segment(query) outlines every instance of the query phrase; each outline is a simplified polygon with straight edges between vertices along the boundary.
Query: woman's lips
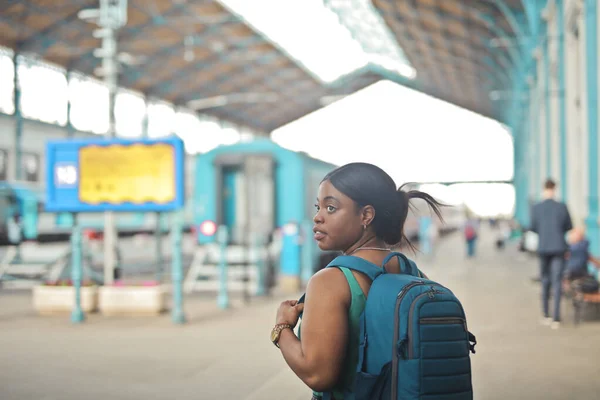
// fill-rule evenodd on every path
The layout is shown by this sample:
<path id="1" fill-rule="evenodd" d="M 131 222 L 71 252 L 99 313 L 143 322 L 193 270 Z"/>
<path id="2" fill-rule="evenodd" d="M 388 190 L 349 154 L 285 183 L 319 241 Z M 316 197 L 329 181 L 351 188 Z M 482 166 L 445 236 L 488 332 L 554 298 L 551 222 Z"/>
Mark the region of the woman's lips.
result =
<path id="1" fill-rule="evenodd" d="M 314 235 L 314 239 L 317 241 L 323 240 L 324 239 L 326 234 L 323 232 L 315 228 L 314 230 L 313 228 Z"/>

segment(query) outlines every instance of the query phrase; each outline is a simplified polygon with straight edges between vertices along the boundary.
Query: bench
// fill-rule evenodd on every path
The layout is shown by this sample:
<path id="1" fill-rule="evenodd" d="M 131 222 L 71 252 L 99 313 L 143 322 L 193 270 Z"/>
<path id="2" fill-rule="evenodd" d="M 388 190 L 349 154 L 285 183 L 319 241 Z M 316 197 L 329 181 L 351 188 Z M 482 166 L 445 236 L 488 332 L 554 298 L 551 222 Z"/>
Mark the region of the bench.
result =
<path id="1" fill-rule="evenodd" d="M 575 293 L 573 297 L 573 303 L 575 314 L 574 312 L 575 326 L 581 322 L 582 313 L 587 306 L 591 304 L 595 304 L 597 315 L 600 311 L 600 291 L 595 293 Z"/>
<path id="2" fill-rule="evenodd" d="M 595 304 L 597 314 L 600 313 L 600 292 L 592 293 L 584 293 L 576 292 L 571 285 L 570 281 L 565 278 L 562 282 L 562 291 L 565 298 L 571 299 L 573 303 L 574 313 L 574 321 L 576 326 L 581 322 L 583 313 L 589 304 Z"/>

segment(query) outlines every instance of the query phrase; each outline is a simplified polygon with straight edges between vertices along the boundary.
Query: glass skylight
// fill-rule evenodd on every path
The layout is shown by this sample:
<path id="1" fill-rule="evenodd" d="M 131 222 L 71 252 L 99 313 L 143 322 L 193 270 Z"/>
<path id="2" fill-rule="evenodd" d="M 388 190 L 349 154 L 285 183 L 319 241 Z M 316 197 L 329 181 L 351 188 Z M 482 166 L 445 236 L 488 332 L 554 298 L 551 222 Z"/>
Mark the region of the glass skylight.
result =
<path id="1" fill-rule="evenodd" d="M 414 71 L 402 56 L 402 52 L 397 47 L 380 54 L 379 52 L 394 43 L 390 33 L 385 34 L 385 27 L 368 0 L 344 0 L 339 4 L 335 3 L 326 8 L 324 0 L 218 0 L 228 9 L 242 18 L 246 23 L 265 36 L 310 73 L 323 82 L 331 82 L 371 63 L 380 65 L 408 77 L 414 76 Z M 345 17 L 338 17 L 343 10 L 359 14 L 358 22 L 347 21 Z M 382 57 L 398 62 L 396 68 L 389 68 L 375 58 Z M 367 26 L 368 31 L 362 31 Z"/>
<path id="2" fill-rule="evenodd" d="M 371 0 L 323 0 L 325 6 L 335 12 L 341 24 L 347 28 L 353 34 L 353 38 L 360 43 L 370 62 L 384 68 L 397 73 L 407 78 L 412 79 L 416 76 L 416 72 L 407 59 L 404 52 L 397 43 L 395 38 L 383 19 L 373 5 Z"/>

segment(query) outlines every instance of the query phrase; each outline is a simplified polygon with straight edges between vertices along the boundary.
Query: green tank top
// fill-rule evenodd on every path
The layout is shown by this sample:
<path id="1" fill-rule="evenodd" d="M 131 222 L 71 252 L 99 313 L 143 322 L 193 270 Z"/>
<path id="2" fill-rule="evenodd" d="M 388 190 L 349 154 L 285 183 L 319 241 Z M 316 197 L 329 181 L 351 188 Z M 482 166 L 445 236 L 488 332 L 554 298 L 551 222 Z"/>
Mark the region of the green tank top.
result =
<path id="1" fill-rule="evenodd" d="M 346 352 L 346 358 L 343 365 L 340 377 L 332 391 L 335 399 L 340 400 L 344 399 L 344 393 L 353 383 L 356 372 L 356 367 L 358 360 L 358 353 L 360 329 L 359 321 L 361 313 L 363 312 L 366 302 L 366 298 L 358 282 L 350 270 L 344 267 L 338 267 L 344 274 L 348 282 L 351 293 L 351 302 L 348 314 L 349 329 L 348 342 Z M 317 392 L 313 392 L 317 397 L 321 397 L 323 393 Z"/>

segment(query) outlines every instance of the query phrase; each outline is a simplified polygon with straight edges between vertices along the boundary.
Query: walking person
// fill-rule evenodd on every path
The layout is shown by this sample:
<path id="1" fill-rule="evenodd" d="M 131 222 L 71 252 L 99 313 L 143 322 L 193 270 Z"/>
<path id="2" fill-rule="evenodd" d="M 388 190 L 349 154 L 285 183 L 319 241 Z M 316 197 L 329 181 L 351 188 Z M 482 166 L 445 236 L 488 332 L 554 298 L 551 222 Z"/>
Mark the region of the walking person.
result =
<path id="1" fill-rule="evenodd" d="M 478 223 L 476 219 L 469 213 L 468 213 L 463 232 L 466 245 L 467 249 L 467 257 L 470 258 L 474 257 L 476 252 L 476 245 L 478 237 Z"/>
<path id="2" fill-rule="evenodd" d="M 568 248 L 565 236 L 573 227 L 570 215 L 566 204 L 555 200 L 556 183 L 551 179 L 547 179 L 544 185 L 543 200 L 532 207 L 530 230 L 538 234 L 538 245 L 537 252 L 540 262 L 540 274 L 542 286 L 542 297 L 543 323 L 557 329 L 560 325 L 560 306 L 562 294 L 562 278 L 565 266 L 565 258 Z M 552 317 L 549 311 L 550 293 L 551 288 L 553 299 L 553 310 Z"/>

